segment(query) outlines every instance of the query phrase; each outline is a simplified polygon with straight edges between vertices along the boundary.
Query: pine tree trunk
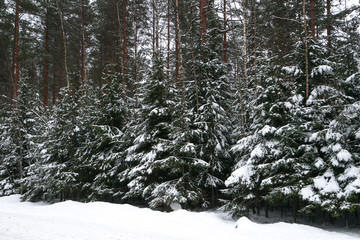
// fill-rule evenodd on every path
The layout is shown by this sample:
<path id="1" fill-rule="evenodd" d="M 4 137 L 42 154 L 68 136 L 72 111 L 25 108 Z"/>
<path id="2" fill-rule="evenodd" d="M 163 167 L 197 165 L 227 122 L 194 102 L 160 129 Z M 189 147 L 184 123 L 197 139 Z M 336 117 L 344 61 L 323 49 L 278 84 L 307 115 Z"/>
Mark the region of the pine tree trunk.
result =
<path id="1" fill-rule="evenodd" d="M 53 67 L 53 73 L 52 88 L 52 105 L 55 106 L 56 102 L 56 77 L 57 72 L 56 67 Z"/>
<path id="2" fill-rule="evenodd" d="M 11 87 L 10 96 L 12 103 L 16 105 L 16 101 L 18 92 L 19 72 L 19 26 L 20 17 L 19 16 L 20 12 L 19 1 L 17 0 L 14 2 L 16 3 L 15 16 L 14 40 L 13 54 L 12 58 L 12 66 L 11 75 L 12 73 L 11 81 Z"/>
<path id="3" fill-rule="evenodd" d="M 156 5 L 155 1 L 157 0 L 152 0 L 153 15 L 152 28 L 153 33 L 152 34 L 152 39 L 153 55 L 153 59 L 155 58 L 156 46 L 156 20 L 155 11 Z"/>
<path id="4" fill-rule="evenodd" d="M 227 24 L 226 7 L 226 0 L 224 0 L 223 3 L 224 7 L 223 5 L 224 11 L 224 30 L 223 47 L 223 60 L 226 64 L 227 60 L 227 31 L 226 33 Z"/>
<path id="5" fill-rule="evenodd" d="M 297 198 L 294 198 L 293 201 L 293 222 L 296 223 L 297 221 L 297 211 L 298 209 Z"/>
<path id="6" fill-rule="evenodd" d="M 254 78 L 255 86 L 257 86 L 258 85 L 257 80 L 257 37 L 256 39 L 257 31 L 257 24 L 256 7 L 256 1 L 254 0 L 252 2 L 252 7 L 253 25 L 253 31 L 254 51 L 254 61 L 253 65 L 254 69 Z M 257 94 L 257 91 L 256 92 Z"/>
<path id="7" fill-rule="evenodd" d="M 327 10 L 327 46 L 329 50 L 330 55 L 331 53 L 332 46 L 331 37 L 331 33 L 332 35 L 331 30 L 332 26 L 331 25 L 331 0 L 327 0 L 326 4 Z"/>
<path id="8" fill-rule="evenodd" d="M 171 41 L 170 36 L 170 0 L 168 0 L 167 5 L 168 3 L 167 12 L 167 82 L 169 85 L 170 81 L 170 45 Z"/>
<path id="9" fill-rule="evenodd" d="M 127 72 L 126 67 L 127 69 L 127 0 L 123 0 L 123 62 L 123 80 L 122 87 L 125 99 L 127 96 L 127 80 L 126 76 Z"/>
<path id="10" fill-rule="evenodd" d="M 116 3 L 117 21 L 118 26 L 118 33 L 119 51 L 119 57 L 121 69 L 122 83 L 122 90 L 124 94 L 124 100 L 126 97 L 125 92 L 125 73 L 124 58 L 125 50 L 123 44 L 127 41 L 123 40 L 123 33 L 124 27 L 122 28 L 120 15 L 121 17 L 119 5 L 120 4 Z"/>
<path id="11" fill-rule="evenodd" d="M 310 16 L 310 21 L 311 35 L 314 40 L 315 40 L 315 0 L 310 0 L 310 10 L 309 14 Z"/>
<path id="12" fill-rule="evenodd" d="M 179 55 L 180 73 L 180 78 L 182 93 L 182 101 L 184 109 L 183 109 L 185 113 L 186 109 L 186 93 L 184 79 L 183 63 L 182 52 L 181 39 L 180 34 L 177 35 L 178 39 L 177 39 L 179 50 Z M 179 9 L 178 0 L 175 0 L 176 8 L 176 24 L 177 22 L 176 28 L 178 33 L 180 33 L 179 20 Z"/>
<path id="13" fill-rule="evenodd" d="M 179 34 L 178 29 L 176 26 L 175 31 L 175 58 L 176 56 L 175 63 L 175 83 L 177 87 L 179 76 L 179 44 L 178 39 L 180 32 Z M 177 27 L 178 23 L 178 19 L 176 18 L 175 18 L 175 24 Z"/>
<path id="14" fill-rule="evenodd" d="M 43 93 L 43 103 L 44 107 L 47 107 L 48 103 L 48 85 L 49 65 L 49 61 L 48 57 L 49 51 L 49 8 L 47 5 L 46 15 L 45 28 L 45 32 L 44 51 L 44 55 L 45 53 L 44 59 L 44 63 L 43 82 L 43 88 L 44 86 Z M 48 0 L 46 2 L 48 5 Z"/>
<path id="15" fill-rule="evenodd" d="M 206 15 L 207 1 L 205 0 L 200 0 L 200 33 L 201 43 L 205 43 L 206 39 L 207 30 L 206 21 Z"/>
<path id="16" fill-rule="evenodd" d="M 245 126 L 244 110 L 245 112 L 244 107 L 242 89 L 243 91 L 242 82 L 240 76 L 240 65 L 239 52 L 240 52 L 237 44 L 236 43 L 235 35 L 234 31 L 235 27 L 234 23 L 231 8 L 230 11 L 230 18 L 232 26 L 232 33 L 234 45 L 235 55 L 235 78 L 238 83 L 238 88 L 240 107 L 240 112 L 241 116 L 240 119 L 241 127 L 241 131 L 242 135 L 245 135 L 245 129 L 244 124 Z"/>
<path id="17" fill-rule="evenodd" d="M 134 27 L 135 31 L 134 36 L 134 55 L 135 73 L 135 97 L 136 105 L 134 106 L 138 107 L 139 103 L 138 102 L 138 68 L 137 55 L 138 49 L 137 51 L 138 42 L 137 44 L 138 38 L 138 31 L 137 16 L 135 11 L 134 17 L 134 21 L 133 21 L 135 26 Z"/>
<path id="18" fill-rule="evenodd" d="M 82 28 L 81 45 L 81 84 L 84 91 L 87 92 L 87 82 L 85 58 L 85 16 L 83 8 L 84 2 L 84 0 L 81 0 L 80 5 L 81 3 L 81 24 Z M 84 92 L 83 93 L 84 95 Z"/>
<path id="19" fill-rule="evenodd" d="M 305 7 L 306 5 L 306 0 L 303 0 L 303 11 L 304 29 L 304 33 L 305 51 L 305 73 L 306 77 L 305 88 L 305 100 L 307 100 L 309 96 L 309 83 L 308 62 L 308 54 L 307 37 L 307 24 Z"/>
<path id="20" fill-rule="evenodd" d="M 65 76 L 67 84 L 67 87 L 70 88 L 70 83 L 68 74 L 67 57 L 67 47 L 65 31 L 63 21 L 63 14 L 60 7 L 58 0 L 56 0 L 57 10 L 58 8 L 60 20 L 60 24 L 62 35 L 63 46 L 64 56 L 63 55 L 64 59 L 63 60 L 64 62 Z"/>
<path id="21" fill-rule="evenodd" d="M 269 207 L 267 202 L 265 202 L 265 217 L 268 218 L 269 218 Z"/>
<path id="22" fill-rule="evenodd" d="M 243 60 L 244 68 L 244 83 L 246 90 L 247 88 L 247 25 L 246 20 L 247 22 L 246 11 L 246 7 L 245 2 L 247 2 L 243 0 L 243 54 L 244 62 Z"/>

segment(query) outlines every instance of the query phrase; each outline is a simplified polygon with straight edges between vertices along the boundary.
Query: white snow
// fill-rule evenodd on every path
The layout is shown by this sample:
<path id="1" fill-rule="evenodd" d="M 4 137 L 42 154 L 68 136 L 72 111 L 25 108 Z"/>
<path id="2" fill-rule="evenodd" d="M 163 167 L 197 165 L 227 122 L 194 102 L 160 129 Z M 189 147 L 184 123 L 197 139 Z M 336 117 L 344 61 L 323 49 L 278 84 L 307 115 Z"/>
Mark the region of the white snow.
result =
<path id="1" fill-rule="evenodd" d="M 251 155 L 250 153 L 251 158 L 255 158 L 256 157 L 261 158 L 265 156 L 266 152 L 265 148 L 261 145 L 263 144 L 258 144 L 254 149 L 253 151 L 252 149 Z"/>
<path id="2" fill-rule="evenodd" d="M 337 157 L 340 161 L 347 162 L 351 160 L 352 158 L 351 154 L 347 151 L 347 150 L 343 149 L 337 153 Z"/>
<path id="3" fill-rule="evenodd" d="M 231 173 L 231 176 L 225 181 L 225 185 L 228 186 L 241 182 L 251 183 L 251 178 L 254 173 L 254 171 L 251 166 L 252 165 L 245 165 L 240 167 Z"/>
<path id="4" fill-rule="evenodd" d="M 320 203 L 321 201 L 319 197 L 319 195 L 315 194 L 311 185 L 309 185 L 301 189 L 299 193 L 303 198 L 303 199 L 308 200 L 311 202 L 313 202 Z"/>
<path id="5" fill-rule="evenodd" d="M 319 176 L 314 178 L 314 187 L 317 189 L 319 189 L 321 194 L 325 195 L 329 193 L 337 193 L 341 191 L 340 187 L 334 175 L 331 171 L 332 170 L 327 170 L 324 174 L 323 176 Z"/>
<path id="6" fill-rule="evenodd" d="M 268 126 L 270 125 L 265 125 L 260 131 L 259 129 L 259 133 L 263 136 L 264 136 L 269 133 L 271 134 L 276 131 L 276 128 L 274 127 Z"/>
<path id="7" fill-rule="evenodd" d="M 222 213 L 207 212 L 197 213 L 180 210 L 169 213 L 164 213 L 135 207 L 128 205 L 113 204 L 100 202 L 84 203 L 69 201 L 54 204 L 19 202 L 20 195 L 14 195 L 0 198 L 0 240 L 112 240 L 145 240 L 149 239 L 158 240 L 233 240 L 238 239 L 265 240 L 340 240 L 352 240 L 359 239 L 360 235 L 327 231 L 304 225 L 283 223 L 269 224 L 257 224 L 244 217 L 240 218 L 237 222 L 232 221 L 229 217 Z"/>

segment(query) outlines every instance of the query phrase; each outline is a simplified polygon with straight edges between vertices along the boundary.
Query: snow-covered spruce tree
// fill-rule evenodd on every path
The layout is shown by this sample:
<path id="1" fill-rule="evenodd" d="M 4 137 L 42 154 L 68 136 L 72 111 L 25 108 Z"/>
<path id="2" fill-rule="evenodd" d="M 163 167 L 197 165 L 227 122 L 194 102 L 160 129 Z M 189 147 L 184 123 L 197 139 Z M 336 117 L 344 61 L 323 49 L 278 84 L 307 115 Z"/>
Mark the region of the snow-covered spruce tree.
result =
<path id="1" fill-rule="evenodd" d="M 283 80 L 283 78 L 269 77 L 265 82 L 267 87 L 259 88 L 258 96 L 248 103 L 247 108 L 249 112 L 249 127 L 246 132 L 246 135 L 239 139 L 235 145 L 231 148 L 236 163 L 232 173 L 226 182 L 227 188 L 224 192 L 231 197 L 222 208 L 234 215 L 241 214 L 246 214 L 249 209 L 253 209 L 253 212 L 259 213 L 260 208 L 265 205 L 266 211 L 268 206 L 277 207 L 285 203 L 292 195 L 294 190 L 293 187 L 296 181 L 295 172 L 296 159 L 295 158 L 297 145 L 296 141 L 298 137 L 296 129 L 292 124 L 292 113 L 294 106 L 298 105 L 298 99 L 288 99 L 289 90 L 294 88 L 292 84 Z"/>
<path id="2" fill-rule="evenodd" d="M 108 83 L 102 88 L 100 92 L 96 89 L 90 89 L 87 96 L 82 97 L 80 103 L 82 107 L 80 117 L 84 125 L 86 136 L 83 142 L 76 152 L 76 158 L 79 163 L 78 174 L 78 180 L 81 184 L 82 190 L 82 195 L 89 200 L 119 201 L 119 196 L 121 192 L 117 174 L 122 165 L 123 155 L 123 146 L 122 142 L 123 131 L 127 121 L 127 109 L 118 79 L 116 74 L 107 73 L 105 79 Z"/>
<path id="3" fill-rule="evenodd" d="M 222 50 L 221 46 L 222 36 L 218 33 L 219 21 L 215 13 L 214 6 L 210 2 L 207 8 L 207 23 L 208 30 L 204 41 L 200 36 L 195 49 L 195 60 L 194 65 L 197 81 L 188 84 L 189 102 L 190 117 L 191 121 L 189 125 L 190 130 L 189 139 L 195 150 L 194 158 L 198 167 L 195 171 L 196 180 L 198 186 L 202 188 L 207 200 L 202 207 L 214 207 L 218 204 L 218 200 L 220 196 L 218 190 L 224 187 L 224 181 L 231 167 L 229 151 L 231 127 L 230 113 L 231 109 L 229 104 L 232 98 L 230 92 L 230 88 L 228 74 L 228 64 L 224 63 L 222 59 Z"/>
<path id="4" fill-rule="evenodd" d="M 302 207 L 302 211 L 309 215 L 313 215 L 318 208 L 330 214 L 334 217 L 341 216 L 340 203 L 344 200 L 341 193 L 343 186 L 339 178 L 348 165 L 352 160 L 351 150 L 348 146 L 345 134 L 347 127 L 345 119 L 341 114 L 345 105 L 349 102 L 350 98 L 342 91 L 340 84 L 341 80 L 341 76 L 335 75 L 338 65 L 329 60 L 328 53 L 322 42 L 309 39 L 309 74 L 310 92 L 309 97 L 304 104 L 302 111 L 302 128 L 307 135 L 305 143 L 299 147 L 304 150 L 303 155 L 299 157 L 306 171 L 302 180 L 302 187 L 299 193 L 300 198 L 305 201 Z M 298 69 L 305 69 L 301 65 Z"/>
<path id="5" fill-rule="evenodd" d="M 80 198 L 80 191 L 81 187 L 77 179 L 78 175 L 78 162 L 75 156 L 77 150 L 84 140 L 84 125 L 79 116 L 79 104 L 78 97 L 79 92 L 72 92 L 67 88 L 63 88 L 61 94 L 62 98 L 59 102 L 58 106 L 55 107 L 54 112 L 49 121 L 44 141 L 41 147 L 41 158 L 35 164 L 32 173 L 35 177 L 31 182 L 30 190 L 24 195 L 24 199 L 54 201 L 69 199 L 76 199 Z"/>
<path id="6" fill-rule="evenodd" d="M 150 75 L 149 79 L 143 83 L 143 93 L 139 118 L 134 128 L 137 136 L 134 140 L 133 144 L 127 150 L 127 156 L 125 160 L 131 168 L 126 173 L 126 177 L 129 182 L 128 189 L 123 199 L 129 202 L 141 203 L 146 203 L 152 208 L 161 209 L 165 210 L 173 203 L 186 204 L 187 200 L 187 191 L 183 190 L 181 181 L 183 176 L 184 162 L 176 155 L 176 145 L 174 133 L 175 131 L 174 122 L 177 112 L 171 91 L 165 81 L 164 66 L 159 52 L 157 52 L 154 59 L 153 71 Z"/>
<path id="7" fill-rule="evenodd" d="M 0 149 L 2 162 L 0 166 L 1 170 L 0 177 L 1 181 L 0 188 L 1 194 L 22 193 L 24 177 L 28 176 L 28 167 L 37 160 L 37 150 L 42 141 L 41 134 L 46 124 L 46 116 L 40 100 L 39 95 L 34 86 L 29 83 L 29 79 L 23 77 L 20 79 L 19 86 L 18 95 L 13 105 L 9 106 L 5 111 L 6 115 L 3 118 L 1 129 L 1 144 Z"/>

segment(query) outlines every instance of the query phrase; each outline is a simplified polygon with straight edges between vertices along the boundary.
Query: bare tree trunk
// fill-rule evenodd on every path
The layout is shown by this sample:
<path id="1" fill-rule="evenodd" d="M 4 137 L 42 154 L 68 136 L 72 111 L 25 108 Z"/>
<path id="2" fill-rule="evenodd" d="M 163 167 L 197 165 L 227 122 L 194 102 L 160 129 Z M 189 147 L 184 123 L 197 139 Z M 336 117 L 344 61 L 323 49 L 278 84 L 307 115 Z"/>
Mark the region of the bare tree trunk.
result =
<path id="1" fill-rule="evenodd" d="M 327 5 L 326 3 L 327 9 L 327 46 L 329 50 L 329 53 L 331 53 L 332 46 L 331 37 L 331 26 L 332 28 L 331 23 L 331 0 L 327 0 Z"/>
<path id="2" fill-rule="evenodd" d="M 243 47 L 244 61 L 243 65 L 244 77 L 245 88 L 247 88 L 247 26 L 246 21 L 247 21 L 245 0 L 243 0 Z"/>
<path id="3" fill-rule="evenodd" d="M 307 28 L 306 11 L 306 0 L 303 0 L 303 10 L 304 28 L 304 32 L 305 50 L 305 71 L 306 77 L 305 88 L 305 99 L 307 100 L 309 96 L 309 81 L 308 64 L 308 54 L 307 37 Z"/>
<path id="4" fill-rule="evenodd" d="M 243 94 L 242 93 L 243 89 L 242 83 L 239 72 L 240 72 L 240 68 L 239 51 L 236 39 L 235 40 L 235 35 L 234 31 L 235 27 L 234 23 L 231 8 L 230 10 L 230 18 L 232 26 L 232 30 L 233 42 L 235 43 L 234 47 L 235 53 L 235 78 L 238 82 L 239 101 L 240 103 L 240 110 L 241 120 L 240 118 L 241 124 L 241 131 L 243 135 L 245 134 L 245 130 L 244 126 L 245 124 L 244 111 Z"/>
<path id="5" fill-rule="evenodd" d="M 257 86 L 258 85 L 257 80 L 257 24 L 256 7 L 256 1 L 254 0 L 252 2 L 252 6 L 253 24 L 253 30 L 254 48 L 254 61 L 253 65 L 254 69 L 254 78 L 255 86 Z M 257 90 L 256 93 L 257 95 Z"/>
<path id="6" fill-rule="evenodd" d="M 14 44 L 12 60 L 12 66 L 11 75 L 12 73 L 11 82 L 11 87 L 10 96 L 11 100 L 15 105 L 16 107 L 16 100 L 18 93 L 19 72 L 19 58 L 18 60 L 19 54 L 19 30 L 20 28 L 19 23 L 20 19 L 19 15 L 20 9 L 18 0 L 15 1 L 16 4 L 15 15 L 14 41 Z"/>
<path id="7" fill-rule="evenodd" d="M 224 31 L 223 48 L 223 60 L 226 64 L 227 60 L 227 32 L 228 31 Z M 226 0 L 224 0 L 223 3 L 224 7 L 223 5 L 224 13 L 223 12 L 224 16 L 224 30 L 226 30 L 227 26 L 227 22 L 226 9 L 226 4 L 227 4 Z"/>
<path id="8" fill-rule="evenodd" d="M 206 21 L 206 16 L 207 0 L 200 0 L 200 31 L 201 43 L 205 43 L 206 39 L 207 30 Z"/>
<path id="9" fill-rule="evenodd" d="M 124 94 L 125 99 L 127 96 L 127 80 L 126 76 L 127 72 L 126 67 L 127 69 L 127 0 L 123 0 L 123 74 L 124 78 L 123 79 L 122 87 Z"/>
<path id="10" fill-rule="evenodd" d="M 177 37 L 178 37 L 177 41 L 179 46 L 179 54 L 180 72 L 180 77 L 182 92 L 182 100 L 184 108 L 185 111 L 186 109 L 186 93 L 184 79 L 183 65 L 182 52 L 181 39 L 180 34 L 178 34 Z M 176 21 L 177 25 L 176 26 L 177 32 L 180 33 L 179 20 L 179 11 L 178 0 L 175 1 L 176 7 Z"/>
<path id="11" fill-rule="evenodd" d="M 179 76 L 179 44 L 178 39 L 179 34 L 180 34 L 177 27 L 176 26 L 175 31 L 175 62 L 175 83 L 177 87 Z M 175 25 L 177 26 L 178 24 L 178 20 L 179 19 L 175 18 Z"/>
<path id="12" fill-rule="evenodd" d="M 52 105 L 55 106 L 56 102 L 56 91 L 57 93 L 56 89 L 57 91 L 56 86 L 56 76 L 57 72 L 56 67 L 53 67 L 53 75 L 52 90 Z"/>
<path id="13" fill-rule="evenodd" d="M 44 51 L 45 52 L 44 61 L 43 83 L 43 88 L 44 86 L 43 93 L 43 103 L 44 107 L 47 107 L 48 103 L 48 85 L 49 65 L 49 61 L 48 56 L 49 52 L 49 42 L 48 44 L 49 38 L 49 7 L 47 6 L 46 14 L 45 31 Z M 48 0 L 46 2 L 48 5 Z"/>
<path id="14" fill-rule="evenodd" d="M 124 28 L 122 29 L 121 23 L 120 12 L 119 4 L 117 2 L 116 4 L 117 19 L 118 29 L 118 33 L 119 51 L 119 57 L 121 69 L 122 77 L 122 90 L 124 94 L 124 99 L 126 98 L 125 81 L 125 71 L 124 60 L 124 56 L 125 50 L 123 44 L 127 42 L 124 39 L 123 41 L 123 36 L 122 36 Z M 121 57 L 121 53 L 123 53 L 122 55 Z"/>
<path id="15" fill-rule="evenodd" d="M 153 58 L 155 58 L 156 46 L 156 20 L 155 11 L 156 5 L 155 1 L 157 0 L 152 0 L 153 14 L 153 19 L 152 24 L 153 29 L 152 40 L 153 54 Z"/>
<path id="16" fill-rule="evenodd" d="M 87 79 L 85 59 L 85 16 L 83 8 L 84 2 L 84 0 L 81 0 L 80 5 L 81 3 L 81 22 L 82 28 L 81 47 L 81 79 L 82 89 L 83 87 L 86 94 L 87 90 Z"/>
<path id="17" fill-rule="evenodd" d="M 314 40 L 315 40 L 315 0 L 310 0 L 310 10 L 309 14 L 310 16 L 310 21 L 311 35 Z"/>
<path id="18" fill-rule="evenodd" d="M 67 59 L 67 47 L 66 38 L 63 21 L 63 16 L 58 0 L 56 0 L 56 3 L 58 11 L 59 11 L 60 23 L 62 33 L 64 53 L 64 63 L 65 75 L 68 89 L 69 87 L 70 89 L 70 83 L 68 74 Z"/>
<path id="19" fill-rule="evenodd" d="M 168 0 L 167 17 L 167 82 L 169 85 L 170 81 L 170 0 Z"/>
<path id="20" fill-rule="evenodd" d="M 138 32 L 137 15 L 136 11 L 135 9 L 134 21 L 133 21 L 135 26 L 134 29 L 135 29 L 134 44 L 134 53 L 135 71 L 135 93 L 136 105 L 134 106 L 138 107 L 139 103 L 138 102 L 138 69 L 137 54 L 137 50 Z"/>

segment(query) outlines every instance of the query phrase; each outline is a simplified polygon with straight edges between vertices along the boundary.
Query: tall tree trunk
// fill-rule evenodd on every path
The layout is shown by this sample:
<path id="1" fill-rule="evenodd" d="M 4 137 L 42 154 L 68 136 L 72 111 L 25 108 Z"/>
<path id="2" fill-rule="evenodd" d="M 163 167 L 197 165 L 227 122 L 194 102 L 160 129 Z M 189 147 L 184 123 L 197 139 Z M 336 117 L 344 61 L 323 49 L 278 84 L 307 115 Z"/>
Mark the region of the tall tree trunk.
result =
<path id="1" fill-rule="evenodd" d="M 178 0 L 175 1 L 176 7 L 176 21 L 177 25 L 176 26 L 177 31 L 179 34 L 177 35 L 178 39 L 177 40 L 179 47 L 179 55 L 180 73 L 180 77 L 182 93 L 182 99 L 184 110 L 185 112 L 186 108 L 186 93 L 184 79 L 183 63 L 182 54 L 182 50 L 180 33 L 179 20 L 179 9 Z"/>
<path id="2" fill-rule="evenodd" d="M 329 53 L 331 53 L 332 46 L 331 37 L 331 26 L 332 28 L 331 23 L 331 0 L 327 0 L 327 5 L 326 3 L 327 11 L 327 46 L 329 50 Z"/>
<path id="3" fill-rule="evenodd" d="M 55 106 L 56 102 L 56 91 L 57 93 L 56 89 L 57 91 L 56 86 L 56 76 L 57 72 L 56 67 L 53 67 L 53 75 L 52 90 L 52 105 Z"/>
<path id="4" fill-rule="evenodd" d="M 47 107 L 48 103 L 48 85 L 49 65 L 49 61 L 48 57 L 49 51 L 49 7 L 47 6 L 46 14 L 45 27 L 45 32 L 44 51 L 44 63 L 43 82 L 43 88 L 44 86 L 43 93 L 43 103 L 44 107 Z M 48 5 L 48 0 L 46 2 Z"/>
<path id="5" fill-rule="evenodd" d="M 167 5 L 168 3 L 167 12 L 167 82 L 169 85 L 170 81 L 170 40 L 171 42 L 170 35 L 170 0 L 168 0 Z"/>
<path id="6" fill-rule="evenodd" d="M 310 21 L 311 35 L 314 40 L 315 40 L 315 0 L 310 0 L 310 10 L 309 14 L 310 16 Z"/>
<path id="7" fill-rule="evenodd" d="M 236 36 L 234 32 L 235 26 L 232 13 L 232 11 L 230 8 L 230 18 L 232 26 L 231 28 L 234 45 L 235 55 L 235 78 L 238 83 L 238 88 L 240 107 L 240 115 L 241 115 L 240 119 L 241 127 L 241 131 L 242 135 L 245 135 L 245 123 L 244 110 L 243 93 L 243 89 L 242 82 L 240 76 L 240 63 L 239 54 L 240 50 L 239 50 L 235 36 Z"/>
<path id="8" fill-rule="evenodd" d="M 253 32 L 254 52 L 254 61 L 253 65 L 254 69 L 254 78 L 255 86 L 257 86 L 258 85 L 257 80 L 257 24 L 256 7 L 256 0 L 253 0 L 252 3 L 252 7 L 253 25 Z M 257 95 L 257 90 L 256 93 Z"/>
<path id="9" fill-rule="evenodd" d="M 309 96 L 309 81 L 308 64 L 308 54 L 307 37 L 307 28 L 306 11 L 306 0 L 303 0 L 303 11 L 304 29 L 304 34 L 305 52 L 305 72 L 306 76 L 305 89 L 305 100 L 307 100 Z"/>
<path id="10" fill-rule="evenodd" d="M 152 0 L 153 15 L 152 28 L 153 33 L 152 36 L 152 42 L 153 54 L 153 58 L 155 58 L 156 48 L 156 18 L 155 13 L 156 15 L 155 11 L 156 5 L 155 1 L 157 0 Z"/>
<path id="11" fill-rule="evenodd" d="M 179 76 L 179 46 L 178 37 L 180 33 L 179 32 L 177 27 L 175 27 L 175 83 L 177 87 Z M 175 26 L 179 25 L 178 24 L 178 20 L 179 19 L 175 18 Z"/>
<path id="12" fill-rule="evenodd" d="M 87 91 L 87 79 L 85 59 L 85 15 L 83 7 L 84 3 L 84 0 L 81 0 L 80 5 L 81 3 L 81 24 L 82 28 L 81 45 L 81 81 L 82 87 L 84 90 L 86 94 Z"/>
<path id="13" fill-rule="evenodd" d="M 224 29 L 223 46 L 223 60 L 226 64 L 227 60 L 227 30 L 226 32 L 227 24 L 226 7 L 226 0 L 224 0 L 223 3 L 224 7 L 223 5 L 224 13 L 223 12 L 224 16 Z"/>
<path id="14" fill-rule="evenodd" d="M 137 14 L 135 9 L 134 19 L 133 21 L 135 26 L 134 27 L 135 31 L 134 35 L 134 53 L 135 71 L 135 93 L 136 105 L 134 106 L 138 107 L 139 103 L 138 102 L 138 68 L 137 55 L 138 49 L 137 51 L 138 42 L 137 44 L 138 38 L 138 31 Z M 136 10 L 136 7 L 135 8 Z"/>
<path id="15" fill-rule="evenodd" d="M 207 30 L 206 21 L 206 16 L 207 0 L 200 0 L 200 31 L 201 43 L 205 43 L 206 39 Z"/>
<path id="16" fill-rule="evenodd" d="M 246 2 L 247 1 L 243 0 L 243 49 L 244 61 L 243 65 L 244 77 L 245 88 L 247 88 L 247 25 L 246 20 L 247 22 L 246 9 Z"/>
<path id="17" fill-rule="evenodd" d="M 127 66 L 127 0 L 123 0 L 123 62 L 123 80 L 122 87 L 124 94 L 125 99 L 127 96 L 127 80 L 126 76 L 127 72 L 126 70 Z"/>
<path id="18" fill-rule="evenodd" d="M 16 100 L 18 93 L 19 71 L 20 73 L 19 66 L 19 34 L 20 24 L 19 26 L 20 19 L 19 15 L 20 13 L 19 0 L 16 0 L 15 3 L 16 3 L 15 16 L 14 40 L 14 41 L 12 65 L 11 75 L 12 73 L 11 82 L 11 88 L 10 97 L 12 101 L 12 102 L 16 104 Z"/>
<path id="19" fill-rule="evenodd" d="M 64 64 L 65 76 L 67 84 L 67 87 L 70 88 L 70 83 L 68 74 L 67 57 L 67 47 L 65 31 L 63 21 L 63 14 L 59 4 L 59 2 L 60 1 L 56 0 L 56 3 L 59 14 L 60 20 L 60 24 L 62 35 L 63 46 L 64 56 Z"/>
<path id="20" fill-rule="evenodd" d="M 125 91 L 126 93 L 125 86 L 125 74 L 124 57 L 124 48 L 123 44 L 125 43 L 123 39 L 123 32 L 124 28 L 122 28 L 120 15 L 121 17 L 119 5 L 120 4 L 116 3 L 117 20 L 118 28 L 118 34 L 119 52 L 119 57 L 121 69 L 122 81 L 122 90 L 124 94 L 124 100 L 126 97 Z"/>

